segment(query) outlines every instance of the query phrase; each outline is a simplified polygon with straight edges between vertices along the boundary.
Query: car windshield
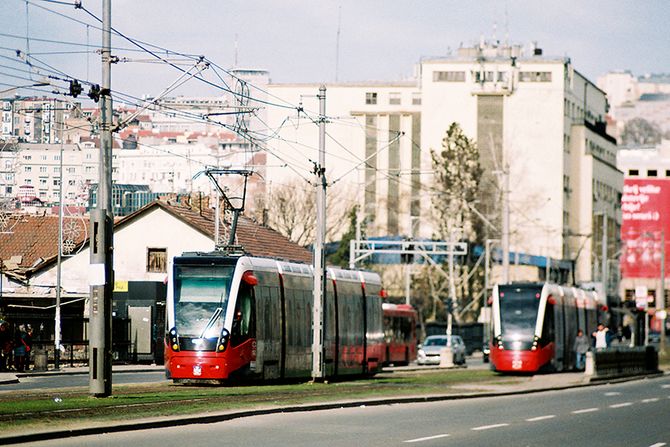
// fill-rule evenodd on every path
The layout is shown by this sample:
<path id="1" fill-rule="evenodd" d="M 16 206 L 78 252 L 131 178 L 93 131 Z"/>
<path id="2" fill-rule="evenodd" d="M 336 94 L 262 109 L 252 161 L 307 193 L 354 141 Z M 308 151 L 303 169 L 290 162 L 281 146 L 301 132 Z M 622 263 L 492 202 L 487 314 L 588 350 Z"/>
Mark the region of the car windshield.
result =
<path id="1" fill-rule="evenodd" d="M 446 346 L 447 342 L 447 338 L 445 337 L 428 337 L 424 342 L 423 346 Z"/>

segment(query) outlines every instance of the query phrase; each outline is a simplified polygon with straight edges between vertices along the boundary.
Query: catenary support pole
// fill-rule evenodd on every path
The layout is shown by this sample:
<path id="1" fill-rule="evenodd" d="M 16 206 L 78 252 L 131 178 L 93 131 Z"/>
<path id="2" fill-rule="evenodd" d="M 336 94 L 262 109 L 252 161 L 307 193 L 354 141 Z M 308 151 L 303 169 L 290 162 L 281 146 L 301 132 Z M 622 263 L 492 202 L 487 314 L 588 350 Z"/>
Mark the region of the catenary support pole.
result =
<path id="1" fill-rule="evenodd" d="M 665 237 L 665 233 L 663 229 L 661 232 L 661 248 L 660 271 L 660 285 L 656 303 L 657 314 L 660 318 L 661 327 L 659 345 L 659 353 L 662 358 L 667 358 L 666 345 L 666 329 L 667 309 L 665 295 L 665 260 L 666 256 Z"/>
<path id="2" fill-rule="evenodd" d="M 112 320 L 111 315 L 113 284 L 113 259 L 112 250 L 113 228 L 112 187 L 112 128 L 111 65 L 111 0 L 103 0 L 102 39 L 102 85 L 100 94 L 101 130 L 100 165 L 96 207 L 91 213 L 90 271 L 89 278 L 91 289 L 89 308 L 90 321 L 89 344 L 89 393 L 95 397 L 106 397 L 112 394 Z"/>
<path id="3" fill-rule="evenodd" d="M 64 155 L 63 146 L 63 138 L 61 134 L 59 162 L 59 224 L 57 250 L 57 267 L 56 290 L 56 299 L 54 323 L 54 367 L 56 370 L 60 369 L 61 330 L 61 307 L 62 275 L 62 253 L 63 231 L 63 207 L 64 203 L 63 198 L 63 159 Z"/>
<path id="4" fill-rule="evenodd" d="M 312 376 L 315 380 L 324 377 L 323 338 L 324 315 L 323 310 L 326 293 L 326 277 L 324 248 L 326 223 L 326 190 L 325 161 L 326 88 L 323 84 L 319 89 L 318 99 L 319 103 L 319 161 L 315 169 L 317 181 L 316 204 L 316 235 L 314 247 L 314 270 L 313 311 Z"/>
<path id="5" fill-rule="evenodd" d="M 502 174 L 503 176 L 503 184 L 502 199 L 503 203 L 502 222 L 502 239 L 501 237 L 502 253 L 503 258 L 502 261 L 502 283 L 505 284 L 509 283 L 510 277 L 509 278 L 510 268 L 509 260 L 510 248 L 510 218 L 509 195 L 509 165 L 505 164 Z"/>

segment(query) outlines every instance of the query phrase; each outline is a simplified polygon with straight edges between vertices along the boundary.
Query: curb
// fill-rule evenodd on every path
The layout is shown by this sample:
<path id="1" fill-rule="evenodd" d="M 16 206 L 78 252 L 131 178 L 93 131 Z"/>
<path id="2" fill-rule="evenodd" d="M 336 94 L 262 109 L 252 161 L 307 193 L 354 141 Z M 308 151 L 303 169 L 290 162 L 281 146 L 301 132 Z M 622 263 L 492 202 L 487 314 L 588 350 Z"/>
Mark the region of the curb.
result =
<path id="1" fill-rule="evenodd" d="M 136 431 L 149 429 L 185 426 L 196 424 L 209 424 L 228 421 L 235 419 L 271 414 L 300 412 L 369 406 L 377 406 L 399 404 L 433 402 L 479 398 L 485 398 L 537 393 L 593 386 L 605 385 L 611 383 L 618 383 L 649 378 L 656 378 L 667 374 L 659 373 L 609 379 L 605 378 L 596 382 L 584 382 L 552 387 L 548 387 L 511 391 L 418 396 L 410 397 L 394 397 L 382 399 L 356 400 L 261 409 L 236 411 L 203 416 L 193 416 L 147 421 L 139 421 L 131 423 L 34 433 L 0 437 L 0 445 L 25 443 L 90 435 Z"/>

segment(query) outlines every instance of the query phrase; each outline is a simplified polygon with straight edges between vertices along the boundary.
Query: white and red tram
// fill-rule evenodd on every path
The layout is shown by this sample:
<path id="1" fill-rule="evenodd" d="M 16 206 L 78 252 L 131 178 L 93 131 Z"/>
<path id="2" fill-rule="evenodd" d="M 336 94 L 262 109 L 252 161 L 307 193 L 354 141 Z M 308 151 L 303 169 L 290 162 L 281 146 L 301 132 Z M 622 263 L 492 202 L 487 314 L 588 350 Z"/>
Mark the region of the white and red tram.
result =
<path id="1" fill-rule="evenodd" d="M 277 379 L 310 377 L 312 362 L 312 336 L 313 270 L 310 265 L 257 257 L 227 255 L 220 252 L 203 253 L 194 252 L 175 257 L 170 275 L 166 308 L 167 331 L 165 341 L 165 360 L 166 376 L 176 382 L 221 382 L 239 376 L 261 379 Z M 376 273 L 329 268 L 327 272 L 327 294 L 324 301 L 324 360 L 326 377 L 372 374 L 381 369 L 385 351 L 382 326 L 381 281 Z"/>
<path id="2" fill-rule="evenodd" d="M 575 357 L 572 350 L 577 332 L 580 328 L 588 336 L 595 330 L 598 322 L 605 318 L 606 306 L 596 292 L 553 284 L 523 283 L 496 285 L 493 290 L 492 301 L 492 332 L 490 350 L 491 368 L 496 371 L 533 373 L 541 370 L 552 371 L 562 371 L 574 369 Z"/>

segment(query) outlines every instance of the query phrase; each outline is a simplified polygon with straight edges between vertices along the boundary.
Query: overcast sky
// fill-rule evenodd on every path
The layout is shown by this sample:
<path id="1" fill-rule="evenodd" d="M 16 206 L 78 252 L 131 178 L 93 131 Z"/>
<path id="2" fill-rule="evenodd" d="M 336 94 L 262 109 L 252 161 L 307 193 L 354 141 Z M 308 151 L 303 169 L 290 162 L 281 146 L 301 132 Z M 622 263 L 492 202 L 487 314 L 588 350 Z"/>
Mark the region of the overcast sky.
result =
<path id="1" fill-rule="evenodd" d="M 112 0 L 112 26 L 127 36 L 165 48 L 191 54 L 202 54 L 225 69 L 234 66 L 237 40 L 237 66 L 269 69 L 273 82 L 330 82 L 335 80 L 338 21 L 340 16 L 339 65 L 337 76 L 340 81 L 393 80 L 408 78 L 421 57 L 445 55 L 450 50 L 477 42 L 481 37 L 498 39 L 526 45 L 534 41 L 550 56 L 569 56 L 577 69 L 593 80 L 612 69 L 628 69 L 637 75 L 670 71 L 670 3 L 666 0 L 633 1 L 577 0 L 546 1 L 530 0 L 441 0 L 336 0 L 275 0 Z M 27 65 L 18 63 L 14 49 L 26 50 L 28 45 L 35 58 L 70 76 L 100 82 L 99 55 L 79 53 L 86 48 L 38 41 L 42 39 L 100 45 L 101 31 L 67 19 L 64 15 L 94 25 L 95 18 L 80 9 L 44 0 L 29 0 L 27 14 L 25 0 L 2 0 L 3 11 L 0 17 L 0 90 L 30 82 L 20 78 L 29 75 L 7 67 L 26 69 Z M 134 60 L 114 65 L 112 82 L 114 89 L 136 95 L 156 95 L 179 77 L 179 71 L 163 65 L 145 63 L 150 55 L 118 49 L 114 53 Z M 192 80 L 177 91 L 181 94 L 217 94 L 216 90 Z M 84 8 L 99 18 L 102 0 L 81 0 Z M 112 44 L 125 48 L 138 48 L 116 37 Z M 208 79 L 216 82 L 215 73 L 208 73 Z M 48 8 L 63 15 L 58 15 L 40 8 Z"/>

